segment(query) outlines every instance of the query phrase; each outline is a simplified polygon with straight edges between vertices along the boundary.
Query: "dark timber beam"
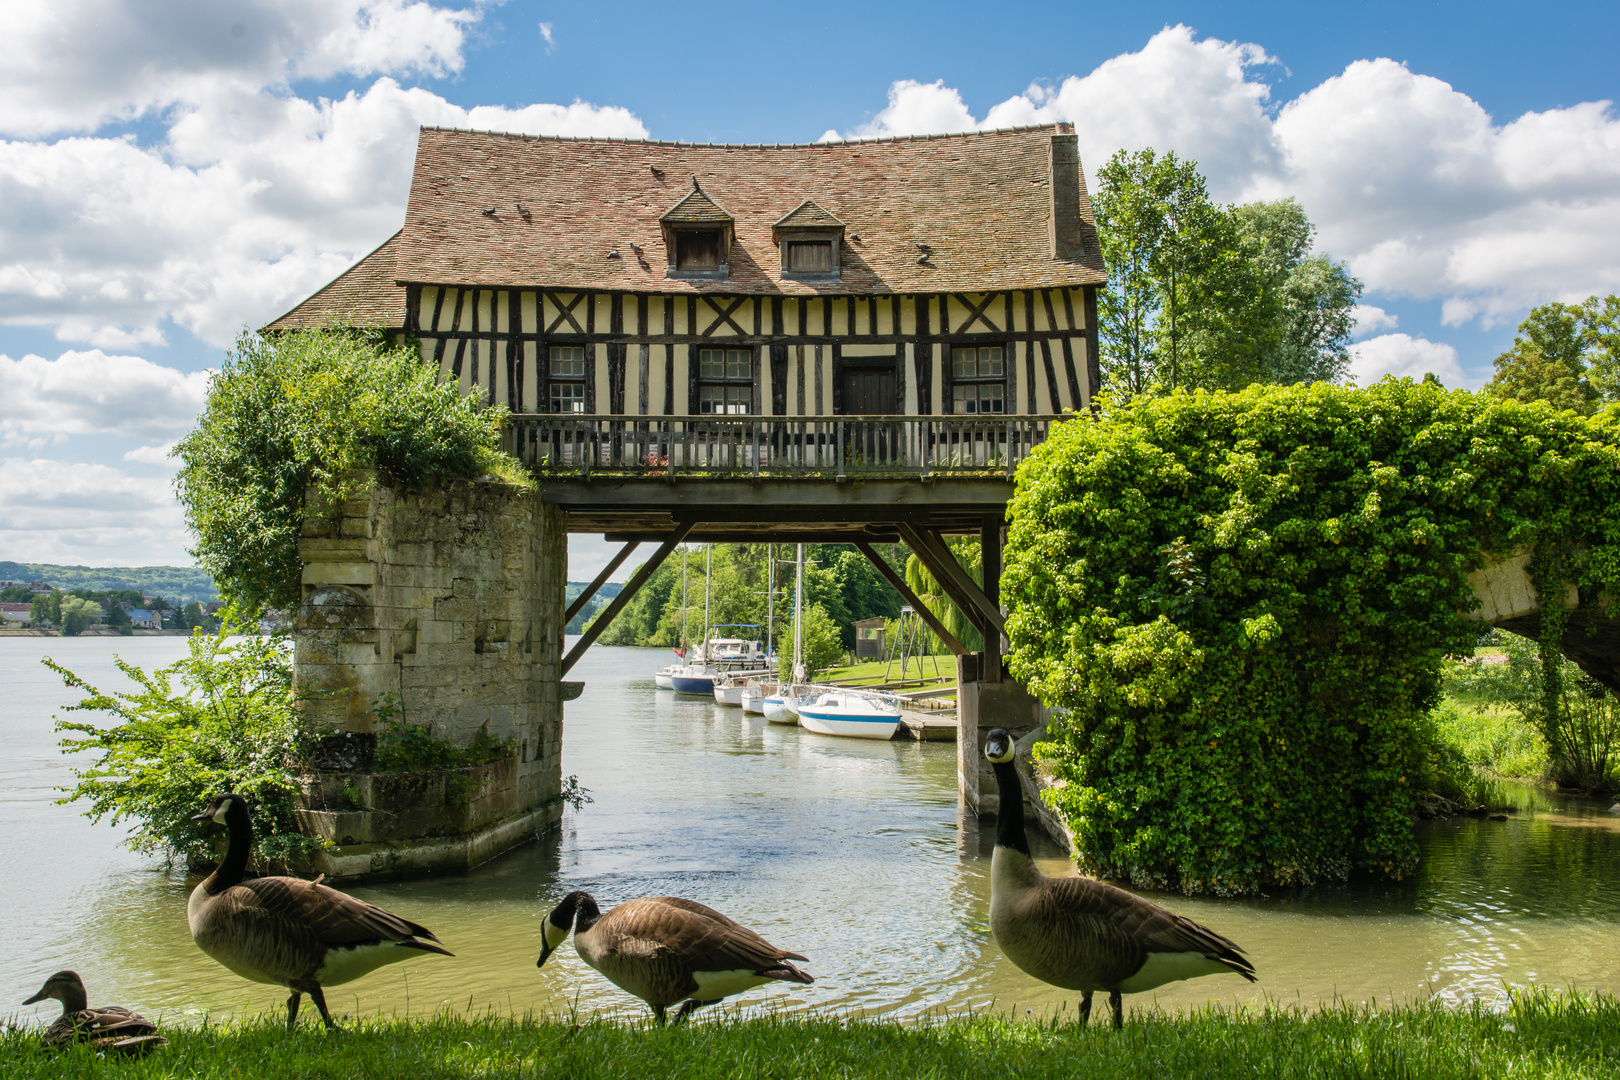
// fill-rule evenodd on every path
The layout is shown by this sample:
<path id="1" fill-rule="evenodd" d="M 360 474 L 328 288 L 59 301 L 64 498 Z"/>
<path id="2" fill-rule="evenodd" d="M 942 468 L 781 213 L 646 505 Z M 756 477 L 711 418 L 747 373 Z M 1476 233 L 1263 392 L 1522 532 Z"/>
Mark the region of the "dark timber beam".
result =
<path id="1" fill-rule="evenodd" d="M 560 677 L 567 674 L 588 648 L 592 645 L 679 544 L 683 542 L 696 525 L 696 521 L 687 521 L 678 524 L 675 530 L 648 561 L 639 568 L 625 587 L 603 612 L 595 618 L 562 661 Z"/>
<path id="2" fill-rule="evenodd" d="M 565 614 L 565 623 L 570 622 L 589 602 L 625 560 L 640 544 L 640 539 L 633 539 L 628 541 L 581 594 L 569 606 Z"/>
<path id="3" fill-rule="evenodd" d="M 956 561 L 949 549 L 935 533 L 900 522 L 896 528 L 955 603 L 959 605 L 969 617 L 1000 634 L 1005 634 L 1005 621 L 996 605 L 991 604 L 980 588 Z M 987 645 L 991 636 L 986 633 Z"/>
<path id="4" fill-rule="evenodd" d="M 878 571 L 923 620 L 952 654 L 958 656 L 965 655 L 970 651 L 951 634 L 937 618 L 910 589 L 904 580 L 880 555 L 868 542 L 857 541 L 854 546 L 864 554 Z"/>

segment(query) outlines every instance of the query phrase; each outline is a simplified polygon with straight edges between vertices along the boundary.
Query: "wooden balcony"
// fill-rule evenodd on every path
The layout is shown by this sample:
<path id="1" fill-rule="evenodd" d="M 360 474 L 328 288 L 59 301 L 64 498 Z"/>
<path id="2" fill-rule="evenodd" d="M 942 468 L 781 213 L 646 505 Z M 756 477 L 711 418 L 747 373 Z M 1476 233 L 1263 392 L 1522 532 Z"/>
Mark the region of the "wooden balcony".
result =
<path id="1" fill-rule="evenodd" d="M 545 477 L 688 478 L 812 478 L 816 479 L 942 477 L 1007 479 L 1063 416 L 867 416 L 827 417 L 731 416 L 650 417 L 568 413 L 510 415 L 507 430 L 507 449 Z"/>

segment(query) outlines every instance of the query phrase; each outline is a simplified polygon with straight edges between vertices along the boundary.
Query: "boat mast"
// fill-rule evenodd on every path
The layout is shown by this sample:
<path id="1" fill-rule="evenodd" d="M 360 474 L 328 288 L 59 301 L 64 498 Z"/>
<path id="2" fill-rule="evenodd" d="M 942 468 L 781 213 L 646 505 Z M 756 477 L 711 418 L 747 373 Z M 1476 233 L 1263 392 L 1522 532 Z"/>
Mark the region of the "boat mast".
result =
<path id="1" fill-rule="evenodd" d="M 804 559 L 804 544 L 800 542 L 797 546 L 794 610 L 793 682 L 802 682 L 805 675 L 802 662 L 803 640 L 802 611 L 802 574 Z"/>
<path id="2" fill-rule="evenodd" d="M 707 663 L 708 657 L 709 635 L 712 629 L 712 624 L 710 620 L 710 604 L 712 573 L 712 542 L 706 546 L 705 613 L 705 639 L 703 649 L 703 661 Z"/>
<path id="3" fill-rule="evenodd" d="M 682 544 L 682 615 L 681 656 L 685 659 L 689 659 L 688 652 L 688 615 L 687 588 L 688 584 L 687 571 L 687 560 L 688 550 L 686 546 Z"/>
<path id="4" fill-rule="evenodd" d="M 774 543 L 767 545 L 767 644 L 766 657 L 771 656 L 773 649 L 774 603 L 775 582 L 774 577 Z"/>

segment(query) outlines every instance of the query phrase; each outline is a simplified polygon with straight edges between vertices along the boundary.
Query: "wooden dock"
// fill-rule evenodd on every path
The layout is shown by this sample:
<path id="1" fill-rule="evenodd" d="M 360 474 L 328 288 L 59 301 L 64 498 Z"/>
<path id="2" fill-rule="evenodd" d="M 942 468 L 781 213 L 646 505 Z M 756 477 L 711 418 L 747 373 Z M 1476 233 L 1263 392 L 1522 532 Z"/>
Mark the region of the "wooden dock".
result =
<path id="1" fill-rule="evenodd" d="M 925 713 L 909 710 L 902 710 L 902 730 L 916 741 L 955 741 L 957 737 L 957 718 L 954 711 Z"/>

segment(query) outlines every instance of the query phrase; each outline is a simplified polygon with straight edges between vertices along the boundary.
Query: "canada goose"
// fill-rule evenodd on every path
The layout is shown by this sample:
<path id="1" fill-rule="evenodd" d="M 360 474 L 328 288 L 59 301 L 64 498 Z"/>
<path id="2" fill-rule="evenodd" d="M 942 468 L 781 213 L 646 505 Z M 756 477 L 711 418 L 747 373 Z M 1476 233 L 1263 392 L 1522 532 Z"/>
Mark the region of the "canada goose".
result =
<path id="1" fill-rule="evenodd" d="M 60 1047 L 82 1042 L 128 1054 L 138 1054 L 157 1046 L 166 1045 L 167 1040 L 158 1035 L 155 1024 L 128 1009 L 117 1006 L 105 1006 L 93 1009 L 88 1006 L 86 990 L 78 974 L 70 969 L 51 975 L 39 992 L 22 1002 L 26 1006 L 52 997 L 63 1004 L 63 1014 L 44 1032 L 43 1041 L 47 1046 Z"/>
<path id="2" fill-rule="evenodd" d="M 239 794 L 227 793 L 215 797 L 195 820 L 212 820 L 229 828 L 228 848 L 218 868 L 191 892 L 187 918 L 196 945 L 222 965 L 250 981 L 288 986 L 288 1029 L 294 1027 L 302 993 L 310 995 L 328 1029 L 336 1029 L 324 1000 L 323 987 L 347 983 L 382 966 L 429 952 L 450 956 L 428 929 L 314 881 L 275 876 L 247 877 L 244 873 L 253 838 L 248 802 Z"/>
<path id="3" fill-rule="evenodd" d="M 666 1007 L 686 999 L 675 1017 L 677 1024 L 698 1008 L 774 980 L 810 984 L 815 980 L 789 961 L 808 958 L 776 948 L 758 934 L 703 904 L 673 896 L 630 900 L 603 914 L 589 892 L 573 891 L 547 915 L 537 967 L 541 967 L 573 929 L 577 953 L 588 964 L 620 988 L 646 1001 L 660 1024 L 666 1021 Z"/>
<path id="4" fill-rule="evenodd" d="M 998 945 L 1019 969 L 1047 983 L 1082 993 L 1081 1022 L 1088 1020 L 1094 991 L 1108 991 L 1115 1028 L 1123 1027 L 1122 993 L 1143 992 L 1172 981 L 1231 971 L 1255 982 L 1254 968 L 1233 942 L 1186 918 L 1110 884 L 1095 879 L 1044 876 L 1031 857 L 1023 823 L 1023 793 L 1014 767 L 1014 742 L 1005 728 L 989 731 L 984 752 L 994 769 L 1000 798 L 996 842 L 992 858 L 990 925 Z"/>

